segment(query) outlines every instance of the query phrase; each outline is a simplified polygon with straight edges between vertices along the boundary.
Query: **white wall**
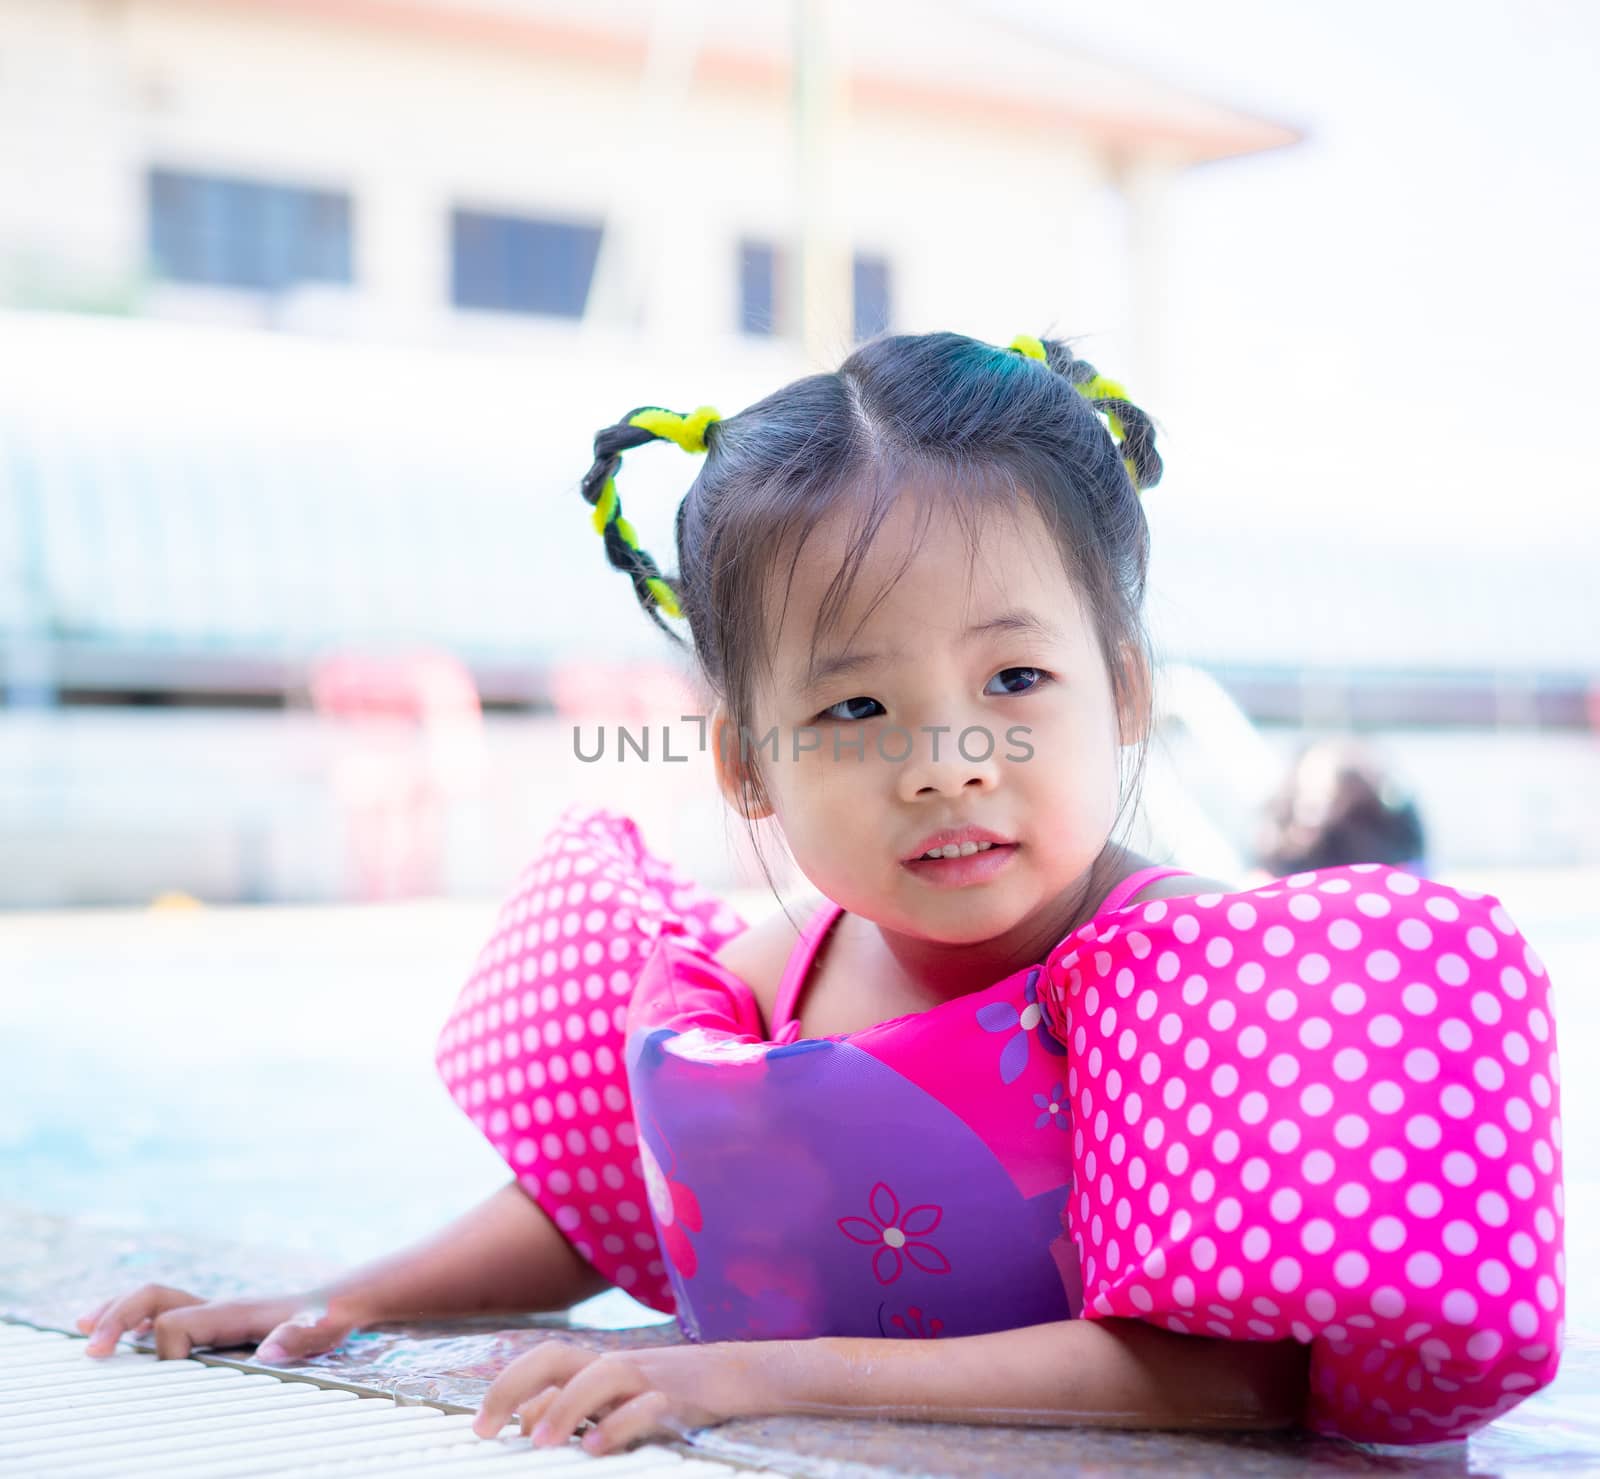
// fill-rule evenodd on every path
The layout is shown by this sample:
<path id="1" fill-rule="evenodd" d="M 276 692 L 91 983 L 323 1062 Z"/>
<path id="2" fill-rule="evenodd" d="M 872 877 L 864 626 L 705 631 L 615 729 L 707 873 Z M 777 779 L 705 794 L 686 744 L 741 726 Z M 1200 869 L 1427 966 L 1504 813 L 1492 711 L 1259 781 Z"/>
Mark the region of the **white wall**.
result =
<path id="1" fill-rule="evenodd" d="M 0 189 L 0 298 L 106 296 L 124 287 L 145 268 L 145 170 L 153 164 L 347 189 L 354 198 L 354 293 L 320 289 L 277 309 L 276 324 L 414 342 L 562 345 L 577 331 L 571 324 L 455 312 L 449 305 L 448 217 L 452 203 L 603 218 L 622 205 L 636 260 L 650 271 L 648 336 L 687 348 L 731 337 L 737 312 L 735 246 L 742 234 L 786 235 L 795 219 L 793 155 L 786 92 L 700 84 L 665 139 L 657 118 L 641 133 L 633 74 L 605 62 L 552 58 L 370 26 L 307 23 L 305 12 L 163 0 L 0 0 L 0 177 L 29 187 Z M 856 246 L 891 258 L 896 328 L 951 327 L 997 339 L 1036 329 L 1098 333 L 1094 349 L 1106 372 L 1137 381 L 1141 354 L 1153 373 L 1159 324 L 1136 321 L 1160 291 L 1126 276 L 1144 258 L 1124 250 L 1127 228 L 1105 209 L 1114 176 L 1082 138 L 962 115 L 944 121 L 872 111 L 853 117 L 834 179 L 837 215 Z M 262 301 L 249 295 L 154 284 L 145 311 L 244 322 L 263 321 Z M 1159 164 L 1142 176 L 1142 199 L 1166 189 Z M 661 199 L 645 220 L 628 220 L 630 200 Z M 849 325 L 839 324 L 836 351 L 848 348 Z"/>

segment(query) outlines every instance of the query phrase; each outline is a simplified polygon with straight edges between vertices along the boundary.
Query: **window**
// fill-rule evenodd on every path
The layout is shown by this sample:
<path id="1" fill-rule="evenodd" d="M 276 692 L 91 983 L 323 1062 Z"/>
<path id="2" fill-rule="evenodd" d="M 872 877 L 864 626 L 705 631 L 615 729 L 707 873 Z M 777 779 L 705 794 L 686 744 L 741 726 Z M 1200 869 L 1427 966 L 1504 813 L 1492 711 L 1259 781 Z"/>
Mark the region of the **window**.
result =
<path id="1" fill-rule="evenodd" d="M 273 292 L 304 282 L 349 284 L 352 280 L 351 201 L 347 193 L 153 168 L 148 176 L 149 243 L 154 273 L 170 281 Z"/>
<path id="2" fill-rule="evenodd" d="M 856 340 L 865 340 L 887 331 L 892 319 L 890 266 L 886 258 L 857 254 L 853 262 L 853 327 Z"/>
<path id="3" fill-rule="evenodd" d="M 602 231 L 600 225 L 457 209 L 452 216 L 452 300 L 457 307 L 577 318 L 583 315 L 596 264 Z"/>
<path id="4" fill-rule="evenodd" d="M 780 312 L 779 293 L 779 249 L 770 242 L 746 240 L 739 244 L 739 328 L 742 333 L 759 336 L 772 336 L 778 333 Z"/>
<path id="5" fill-rule="evenodd" d="M 781 295 L 787 255 L 783 248 L 769 241 L 746 239 L 739 243 L 738 262 L 739 309 L 738 324 L 741 333 L 758 336 L 774 336 L 787 332 Z M 855 339 L 862 340 L 887 331 L 892 321 L 891 270 L 887 258 L 857 253 L 852 262 L 853 327 Z"/>

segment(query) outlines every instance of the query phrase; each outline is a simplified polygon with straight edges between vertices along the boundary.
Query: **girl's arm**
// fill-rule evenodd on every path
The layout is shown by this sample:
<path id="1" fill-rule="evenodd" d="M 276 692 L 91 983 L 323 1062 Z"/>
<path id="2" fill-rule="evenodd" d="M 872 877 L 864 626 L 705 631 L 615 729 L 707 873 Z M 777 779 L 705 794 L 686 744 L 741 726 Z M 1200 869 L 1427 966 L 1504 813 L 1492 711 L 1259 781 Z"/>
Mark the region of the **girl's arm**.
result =
<path id="1" fill-rule="evenodd" d="M 607 1280 L 584 1261 L 533 1198 L 513 1180 L 455 1221 L 412 1246 L 367 1265 L 326 1286 L 326 1298 L 344 1298 L 361 1307 L 368 1322 L 488 1313 L 560 1310 L 610 1287 Z"/>
<path id="2" fill-rule="evenodd" d="M 289 1364 L 337 1346 L 354 1327 L 377 1322 L 498 1312 L 559 1310 L 608 1287 L 606 1280 L 578 1256 L 547 1214 L 513 1181 L 449 1225 L 412 1246 L 358 1268 L 317 1289 L 252 1298 L 212 1301 L 164 1285 L 148 1285 L 105 1303 L 79 1320 L 79 1328 L 90 1335 L 87 1355 L 111 1355 L 122 1333 L 151 1330 L 159 1357 L 182 1358 L 197 1346 L 226 1347 L 261 1341 L 256 1358 L 269 1365 Z"/>
<path id="3" fill-rule="evenodd" d="M 787 1411 L 852 1411 L 855 1415 L 1004 1424 L 1034 1423 L 1139 1428 L 1277 1429 L 1297 1425 L 1307 1398 L 1308 1349 L 1295 1342 L 1236 1342 L 1176 1334 L 1139 1321 L 1079 1319 L 948 1340 L 828 1339 L 788 1343 L 795 1403 L 785 1403 Z M 772 1372 L 780 1388 L 788 1384 L 779 1365 Z"/>
<path id="4" fill-rule="evenodd" d="M 1232 1342 L 1173 1334 L 1134 1320 L 1073 1320 L 969 1337 L 929 1341 L 853 1338 L 736 1342 L 599 1354 L 560 1342 L 544 1342 L 511 1364 L 492 1385 L 473 1428 L 489 1437 L 516 1418 L 538 1445 L 564 1442 L 586 1418 L 597 1423 L 583 1443 L 591 1452 L 607 1452 L 655 1433 L 678 1434 L 732 1417 L 777 1414 L 873 1417 L 969 1423 L 1242 1430 L 1281 1429 L 1300 1423 L 1308 1394 L 1308 1350 L 1295 1343 Z"/>

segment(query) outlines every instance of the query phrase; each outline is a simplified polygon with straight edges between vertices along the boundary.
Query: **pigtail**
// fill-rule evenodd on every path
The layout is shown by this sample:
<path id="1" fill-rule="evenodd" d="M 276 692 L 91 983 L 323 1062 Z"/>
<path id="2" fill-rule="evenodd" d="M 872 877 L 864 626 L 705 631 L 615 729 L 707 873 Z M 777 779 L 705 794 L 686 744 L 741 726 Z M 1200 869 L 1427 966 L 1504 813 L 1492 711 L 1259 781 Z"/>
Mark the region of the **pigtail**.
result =
<path id="1" fill-rule="evenodd" d="M 1112 438 L 1117 444 L 1133 487 L 1140 493 L 1160 483 L 1164 464 L 1155 447 L 1155 430 L 1151 417 L 1130 399 L 1122 385 L 1100 374 L 1090 362 L 1075 357 L 1065 343 L 1022 335 L 1013 340 L 1008 349 L 1041 362 L 1068 380 L 1107 420 Z"/>
<path id="2" fill-rule="evenodd" d="M 665 575 L 639 543 L 637 533 L 623 516 L 616 481 L 623 453 L 653 440 L 670 440 L 692 454 L 707 451 L 706 431 L 720 418 L 714 409 L 705 406 L 686 416 L 656 407 L 642 407 L 630 413 L 620 422 L 597 433 L 594 440 L 595 461 L 580 483 L 580 492 L 593 509 L 592 526 L 601 534 L 607 559 L 612 567 L 628 575 L 638 602 L 654 623 L 675 640 L 680 640 L 663 618 L 683 618 L 678 583 Z"/>

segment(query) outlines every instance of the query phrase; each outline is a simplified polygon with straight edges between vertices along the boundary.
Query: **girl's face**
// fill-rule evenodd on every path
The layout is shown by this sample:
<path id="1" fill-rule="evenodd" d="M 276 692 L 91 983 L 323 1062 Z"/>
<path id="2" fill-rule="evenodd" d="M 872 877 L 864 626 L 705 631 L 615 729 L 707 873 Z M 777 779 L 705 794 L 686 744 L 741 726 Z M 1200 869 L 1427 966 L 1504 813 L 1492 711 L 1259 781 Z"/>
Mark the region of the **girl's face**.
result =
<path id="1" fill-rule="evenodd" d="M 1010 933 L 1049 935 L 1107 841 L 1118 806 L 1120 729 L 1111 683 L 1090 621 L 1073 594 L 1050 534 L 1032 505 L 984 516 L 976 556 L 960 526 L 937 505 L 912 562 L 900 573 L 918 518 L 917 499 L 901 497 L 878 533 L 839 619 L 827 634 L 818 636 L 818 609 L 848 550 L 849 519 L 826 520 L 805 543 L 785 605 L 781 573 L 771 603 L 772 677 L 759 694 L 749 754 L 799 869 L 825 896 L 890 932 L 941 944 L 972 945 Z M 992 846 L 956 859 L 923 860 L 927 850 L 968 835 Z M 729 731 L 723 740 L 729 760 L 738 761 L 738 739 Z"/>

